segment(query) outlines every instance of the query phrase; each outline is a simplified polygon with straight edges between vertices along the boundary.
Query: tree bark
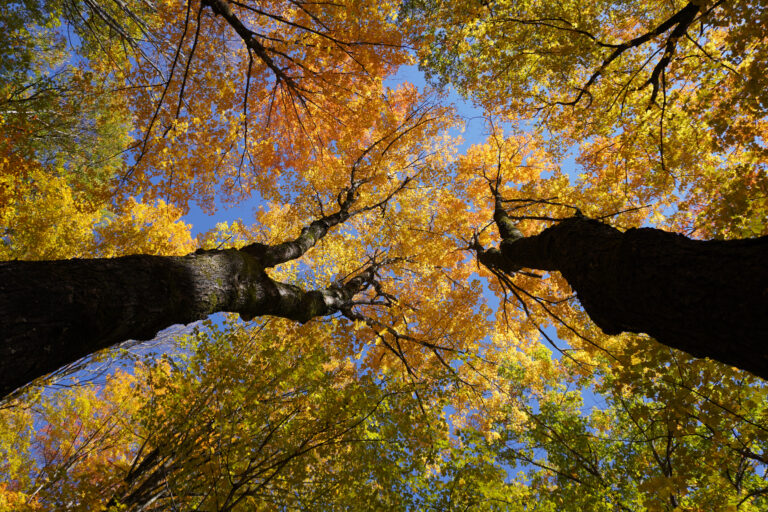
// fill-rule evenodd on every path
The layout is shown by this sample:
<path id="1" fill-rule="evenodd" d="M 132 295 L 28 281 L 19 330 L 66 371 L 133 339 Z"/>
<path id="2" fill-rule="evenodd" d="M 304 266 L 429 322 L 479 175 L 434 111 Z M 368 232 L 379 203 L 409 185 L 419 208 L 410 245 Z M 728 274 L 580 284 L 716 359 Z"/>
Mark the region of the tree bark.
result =
<path id="1" fill-rule="evenodd" d="M 241 250 L 202 251 L 183 257 L 136 255 L 110 259 L 77 259 L 54 261 L 17 261 L 0 263 L 0 396 L 4 396 L 26 383 L 98 350 L 131 339 L 142 340 L 151 339 L 159 331 L 172 325 L 190 323 L 217 312 L 236 312 L 246 319 L 262 315 L 272 315 L 302 322 L 335 312 L 346 305 L 353 295 L 367 286 L 364 274 L 324 290 L 309 291 L 271 279 L 258 258 L 251 254 L 253 246 Z M 260 253 L 271 254 L 269 250 L 261 246 Z"/>
<path id="2" fill-rule="evenodd" d="M 205 251 L 178 258 L 140 255 L 106 259 L 0 263 L 0 396 L 93 352 L 130 339 L 151 339 L 158 331 L 172 325 L 190 323 L 216 312 L 236 312 L 246 319 L 262 315 L 278 316 L 302 322 L 345 309 L 354 295 L 370 284 L 372 277 L 364 272 L 346 283 L 312 291 L 272 280 L 264 268 L 307 251 L 318 235 L 308 228 L 296 241 L 272 247 L 256 245 L 239 250 Z M 660 342 L 699 357 L 707 357 L 744 369 L 768 380 L 768 237 L 727 241 L 699 241 L 648 227 L 622 232 L 597 221 L 576 217 L 558 223 L 535 236 L 521 238 L 517 229 L 505 229 L 501 248 L 478 253 L 481 263 L 512 273 L 523 267 L 562 272 L 593 321 L 607 334 L 626 332 L 647 333 Z"/>
<path id="3" fill-rule="evenodd" d="M 561 272 L 576 293 L 585 311 L 604 332 L 612 335 L 624 332 L 646 333 L 665 345 L 687 352 L 697 357 L 708 357 L 748 371 L 768 380 L 768 237 L 722 241 L 702 241 L 652 228 L 629 229 L 625 233 L 603 223 L 581 217 L 573 217 L 560 222 L 537 235 L 523 238 L 506 237 L 499 250 L 481 251 L 478 258 L 485 264 L 511 273 L 522 267 Z"/>

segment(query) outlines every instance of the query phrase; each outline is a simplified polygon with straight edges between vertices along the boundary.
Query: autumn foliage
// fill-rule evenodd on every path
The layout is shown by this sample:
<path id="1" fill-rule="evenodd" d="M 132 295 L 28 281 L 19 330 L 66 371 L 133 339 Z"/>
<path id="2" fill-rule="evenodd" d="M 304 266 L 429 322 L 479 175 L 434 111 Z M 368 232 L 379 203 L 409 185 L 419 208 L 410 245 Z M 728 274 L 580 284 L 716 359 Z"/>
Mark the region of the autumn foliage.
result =
<path id="1" fill-rule="evenodd" d="M 624 229 L 650 225 L 701 239 L 749 238 L 768 234 L 765 122 L 766 9 L 752 2 L 493 2 L 351 1 L 340 2 L 191 0 L 104 2 L 18 0 L 0 14 L 0 25 L 14 43 L 0 57 L 0 261 L 111 258 L 130 254 L 177 255 L 232 248 L 259 251 L 282 246 L 290 256 L 265 267 L 270 279 L 306 290 L 335 290 L 359 278 L 357 294 L 330 314 L 302 323 L 283 318 L 219 315 L 148 345 L 130 342 L 87 358 L 18 392 L 0 404 L 0 510 L 758 510 L 768 507 L 768 390 L 764 381 L 742 370 L 671 349 L 642 334 L 605 335 L 588 317 L 561 273 L 522 269 L 506 273 L 478 263 L 478 253 L 500 242 L 494 207 L 502 204 L 521 236 L 533 236 L 559 220 L 580 215 Z M 190 210 L 213 216 L 231 204 L 253 206 L 252 218 L 219 218 L 215 228 L 193 235 Z M 483 119 L 467 125 L 455 109 L 456 92 L 482 109 Z M 397 78 L 399 70 L 418 64 L 432 82 L 423 89 Z M 464 145 L 461 130 L 483 125 L 483 140 Z M 325 222 L 323 235 L 309 239 L 318 218 Z"/>

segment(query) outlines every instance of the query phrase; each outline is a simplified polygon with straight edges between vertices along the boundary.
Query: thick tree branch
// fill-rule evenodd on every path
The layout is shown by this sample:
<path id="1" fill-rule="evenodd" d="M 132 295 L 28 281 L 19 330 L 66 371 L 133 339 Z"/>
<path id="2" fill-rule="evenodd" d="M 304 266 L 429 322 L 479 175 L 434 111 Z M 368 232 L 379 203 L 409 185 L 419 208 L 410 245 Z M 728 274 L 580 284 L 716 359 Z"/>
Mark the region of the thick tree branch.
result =
<path id="1" fill-rule="evenodd" d="M 572 100 L 564 102 L 560 101 L 555 103 L 562 105 L 575 105 L 579 103 L 585 94 L 589 94 L 589 89 L 605 71 L 609 65 L 629 49 L 641 46 L 655 38 L 673 29 L 665 43 L 665 51 L 661 59 L 655 66 L 651 76 L 645 85 L 653 84 L 653 99 L 655 99 L 659 77 L 672 57 L 678 39 L 685 34 L 688 28 L 694 21 L 702 8 L 692 1 L 680 10 L 649 32 L 619 44 L 599 44 L 604 47 L 614 47 L 613 51 L 608 55 L 580 89 L 576 97 Z"/>
<path id="2" fill-rule="evenodd" d="M 317 244 L 319 240 L 325 236 L 330 228 L 344 222 L 351 216 L 350 208 L 357 196 L 357 185 L 354 185 L 340 195 L 340 207 L 338 211 L 315 220 L 301 230 L 300 234 L 296 239 L 271 246 L 258 243 L 250 244 L 241 250 L 257 258 L 264 267 L 268 268 L 299 258 Z"/>
<path id="3" fill-rule="evenodd" d="M 232 10 L 227 0 L 203 0 L 203 5 L 209 6 L 214 13 L 222 17 L 235 31 L 239 35 L 246 47 L 252 51 L 273 73 L 278 81 L 282 81 L 293 92 L 299 97 L 303 97 L 301 93 L 300 88 L 293 78 L 286 73 L 271 57 L 268 49 L 259 41 L 254 33 L 244 25 Z"/>

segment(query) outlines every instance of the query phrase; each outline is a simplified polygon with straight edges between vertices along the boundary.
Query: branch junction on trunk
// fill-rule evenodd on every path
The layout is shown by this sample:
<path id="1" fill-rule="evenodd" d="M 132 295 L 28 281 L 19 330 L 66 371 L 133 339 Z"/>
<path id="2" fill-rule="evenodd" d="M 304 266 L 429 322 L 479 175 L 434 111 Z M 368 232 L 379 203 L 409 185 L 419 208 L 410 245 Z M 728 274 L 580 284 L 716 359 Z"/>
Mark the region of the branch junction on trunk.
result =
<path id="1" fill-rule="evenodd" d="M 524 237 L 516 230 L 497 197 L 494 218 L 502 238 L 499 249 L 475 247 L 479 261 L 485 266 L 510 274 L 526 268 L 560 272 L 576 293 L 581 304 L 591 318 L 606 334 L 615 335 L 623 332 L 646 333 L 665 345 L 687 352 L 697 357 L 707 357 L 751 372 L 768 380 L 768 237 L 739 240 L 693 240 L 682 235 L 651 228 L 634 228 L 623 232 L 604 223 L 578 215 L 560 221 L 535 236 Z"/>

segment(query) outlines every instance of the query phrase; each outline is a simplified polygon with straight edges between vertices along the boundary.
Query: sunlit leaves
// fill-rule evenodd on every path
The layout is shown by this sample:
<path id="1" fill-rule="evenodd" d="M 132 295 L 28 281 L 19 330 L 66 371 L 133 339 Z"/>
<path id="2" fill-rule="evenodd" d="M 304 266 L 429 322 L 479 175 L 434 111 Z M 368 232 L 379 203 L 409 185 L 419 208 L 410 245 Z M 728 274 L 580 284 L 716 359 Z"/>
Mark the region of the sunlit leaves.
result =
<path id="1" fill-rule="evenodd" d="M 765 175 L 764 104 L 756 62 L 764 61 L 762 25 L 753 21 L 766 16 L 764 7 L 742 2 L 724 4 L 644 2 L 626 3 L 571 3 L 493 1 L 467 8 L 460 2 L 427 3 L 407 2 L 407 11 L 416 30 L 423 30 L 422 65 L 435 79 L 451 83 L 490 111 L 516 122 L 521 120 L 548 128 L 556 142 L 576 149 L 578 162 L 584 169 L 585 184 L 619 200 L 624 207 L 654 203 L 668 212 L 680 209 L 667 227 L 705 237 L 733 237 L 763 234 L 762 223 L 743 224 L 735 229 L 723 223 L 722 210 L 743 218 L 759 216 L 765 191 L 759 178 Z M 728 178 L 723 194 L 724 177 L 735 173 L 747 180 Z"/>
<path id="2" fill-rule="evenodd" d="M 163 197 L 184 208 L 192 199 L 207 210 L 214 210 L 214 194 L 224 201 L 240 201 L 257 192 L 271 201 L 283 197 L 274 178 L 287 173 L 300 176 L 309 162 L 319 160 L 336 144 L 344 144 L 345 132 L 359 134 L 360 113 L 370 101 L 377 102 L 382 94 L 382 78 L 410 60 L 391 14 L 396 7 L 390 4 L 275 2 L 263 5 L 233 4 L 228 15 L 219 15 L 211 8 L 195 3 L 167 2 L 159 13 L 165 28 L 162 38 L 167 46 L 178 49 L 173 55 L 144 55 L 126 79 L 142 86 L 131 90 L 131 99 L 143 136 L 136 144 L 137 163 L 126 176 L 127 181 L 151 197 Z M 252 35 L 245 40 L 237 30 L 240 25 Z M 160 58 L 159 64 L 145 58 Z M 164 71 L 157 77 L 158 66 Z"/>
<path id="3" fill-rule="evenodd" d="M 29 260 L 62 259 L 77 257 L 111 257 L 129 254 L 183 255 L 193 251 L 196 246 L 189 233 L 190 226 L 180 221 L 181 211 L 160 201 L 153 205 L 142 204 L 130 197 L 120 208 L 88 199 L 68 185 L 65 178 L 47 174 L 39 168 L 28 174 L 26 180 L 0 177 L 9 188 L 13 187 L 13 194 L 0 211 L 0 221 L 4 229 L 0 245 L 0 260 L 25 259 Z"/>
<path id="4" fill-rule="evenodd" d="M 0 54 L 3 73 L 11 78 L 0 90 L 0 259 L 42 259 L 149 254 L 166 255 L 294 241 L 310 223 L 341 211 L 345 216 L 296 259 L 268 268 L 269 276 L 310 289 L 324 289 L 375 268 L 370 284 L 334 315 L 300 325 L 288 322 L 206 324 L 198 333 L 96 386 L 49 392 L 0 411 L 1 468 L 0 508 L 172 507 L 210 509 L 412 509 L 563 510 L 765 509 L 766 386 L 741 372 L 667 349 L 642 336 L 606 336 L 590 322 L 560 274 L 521 271 L 502 280 L 474 261 L 473 243 L 495 246 L 493 187 L 522 234 L 531 235 L 576 212 L 625 228 L 651 224 L 708 237 L 746 237 L 766 233 L 763 8 L 742 1 L 725 4 L 496 2 L 410 3 L 407 10 L 392 2 L 289 2 L 233 3 L 168 1 L 146 10 L 142 2 L 95 6 L 79 24 L 66 11 L 23 3 L 40 32 L 22 24 L 20 3 L 1 20 L 18 46 L 16 55 Z M 383 81 L 412 58 L 405 47 L 415 41 L 429 73 L 477 100 L 486 109 L 485 139 L 456 157 L 458 119 L 441 95 L 404 84 L 388 89 Z M 247 201 L 254 206 L 253 218 L 223 221 L 194 241 L 182 216 L 193 203 L 210 213 L 223 204 Z M 72 55 L 56 28 L 62 19 L 84 39 Z M 671 41 L 678 12 L 700 13 Z M 132 12 L 131 23 L 112 26 L 107 19 Z"/>

